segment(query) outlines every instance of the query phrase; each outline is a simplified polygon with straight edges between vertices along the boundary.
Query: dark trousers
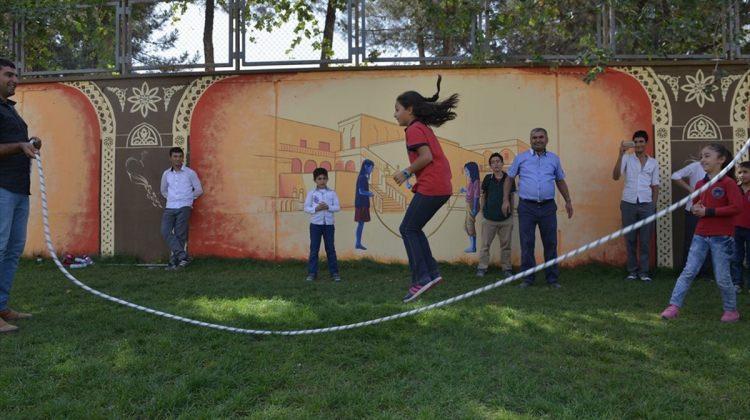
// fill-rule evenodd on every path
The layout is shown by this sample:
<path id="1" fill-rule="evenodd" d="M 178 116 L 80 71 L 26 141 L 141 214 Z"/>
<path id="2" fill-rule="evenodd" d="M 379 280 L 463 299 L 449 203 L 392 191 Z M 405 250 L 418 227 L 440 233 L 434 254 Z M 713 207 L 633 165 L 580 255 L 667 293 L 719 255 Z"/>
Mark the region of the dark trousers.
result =
<path id="1" fill-rule="evenodd" d="M 169 248 L 171 253 L 170 258 L 170 262 L 176 264 L 187 257 L 186 246 L 188 239 L 188 224 L 192 209 L 191 207 L 184 207 L 177 209 L 165 209 L 162 219 L 161 228 L 161 233 Z"/>
<path id="2" fill-rule="evenodd" d="M 653 223 L 649 223 L 636 230 L 632 231 L 625 235 L 627 254 L 627 270 L 629 274 L 638 275 L 649 275 L 650 246 L 653 227 Z M 622 226 L 625 227 L 647 218 L 655 213 L 655 203 L 637 203 L 635 204 L 622 201 L 620 205 L 622 218 Z"/>
<path id="3" fill-rule="evenodd" d="M 439 275 L 437 263 L 432 254 L 427 238 L 422 229 L 427 223 L 448 200 L 451 196 L 426 196 L 416 192 L 409 205 L 399 229 L 405 246 L 412 276 L 412 284 L 426 284 Z"/>
<path id="4" fill-rule="evenodd" d="M 544 250 L 544 260 L 548 261 L 557 258 L 557 222 L 556 215 L 557 207 L 554 200 L 538 203 L 520 200 L 518 207 L 519 228 L 521 251 L 521 272 L 536 266 L 535 255 L 535 232 L 538 225 Z M 557 283 L 559 276 L 559 269 L 557 265 L 552 265 L 545 270 L 546 279 L 549 284 Z M 533 284 L 535 275 L 531 275 L 524 280 L 527 284 Z"/>
<path id="5" fill-rule="evenodd" d="M 748 253 L 750 253 L 750 229 L 739 227 L 735 227 L 734 241 L 735 247 L 732 260 L 732 272 L 731 270 L 733 285 L 742 287 L 744 286 L 743 277 L 743 263 L 750 260 Z"/>
<path id="6" fill-rule="evenodd" d="M 338 269 L 336 253 L 334 243 L 334 239 L 335 229 L 334 225 L 322 225 L 310 224 L 310 250 L 308 268 L 308 273 L 314 276 L 317 275 L 318 271 L 319 252 L 321 243 L 321 237 L 324 242 L 329 272 L 333 276 L 338 274 Z"/>
<path id="7" fill-rule="evenodd" d="M 685 210 L 685 234 L 683 264 L 683 268 L 686 263 L 694 234 L 700 217 L 694 215 L 689 211 Z M 706 277 L 711 275 L 712 271 L 711 261 L 712 257 L 711 258 L 710 248 L 698 275 L 702 277 Z"/>

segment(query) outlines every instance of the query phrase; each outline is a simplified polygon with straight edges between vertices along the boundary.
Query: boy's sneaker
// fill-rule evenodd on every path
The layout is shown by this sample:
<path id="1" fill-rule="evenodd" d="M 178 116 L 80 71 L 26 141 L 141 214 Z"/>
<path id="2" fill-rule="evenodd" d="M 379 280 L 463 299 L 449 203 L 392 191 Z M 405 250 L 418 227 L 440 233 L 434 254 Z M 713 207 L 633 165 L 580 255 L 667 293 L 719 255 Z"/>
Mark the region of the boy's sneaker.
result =
<path id="1" fill-rule="evenodd" d="M 334 282 L 340 282 L 341 280 L 341 278 L 339 274 L 335 274 L 331 276 L 333 277 L 332 278 Z"/>
<path id="2" fill-rule="evenodd" d="M 310 282 L 314 281 L 316 277 L 314 275 L 310 274 L 308 274 L 305 279 L 305 281 Z"/>
<path id="3" fill-rule="evenodd" d="M 633 281 L 638 280 L 638 276 L 634 273 L 631 273 L 624 279 L 628 281 Z"/>
<path id="4" fill-rule="evenodd" d="M 1 319 L 0 320 L 0 334 L 15 332 L 17 332 L 19 328 L 18 327 L 8 323 Z"/>
<path id="5" fill-rule="evenodd" d="M 8 308 L 4 310 L 0 311 L 0 319 L 7 321 L 15 321 L 23 319 L 28 319 L 34 316 L 30 313 L 19 312 Z"/>
<path id="6" fill-rule="evenodd" d="M 424 285 L 420 285 L 418 284 L 411 286 L 407 294 L 402 299 L 405 304 L 415 299 L 425 292 L 430 289 L 436 285 L 441 281 L 442 281 L 442 277 L 439 276 Z"/>
<path id="7" fill-rule="evenodd" d="M 477 277 L 484 277 L 487 271 L 487 269 L 478 268 L 476 274 Z"/>
<path id="8" fill-rule="evenodd" d="M 165 271 L 177 271 L 184 267 L 182 267 L 178 264 L 173 263 L 169 263 L 165 269 Z"/>
<path id="9" fill-rule="evenodd" d="M 677 318 L 679 314 L 679 307 L 675 305 L 670 304 L 661 314 L 661 318 L 667 320 L 669 320 Z"/>
<path id="10" fill-rule="evenodd" d="M 506 278 L 512 277 L 515 274 L 510 270 L 504 270 L 502 273 L 503 277 Z"/>
<path id="11" fill-rule="evenodd" d="M 723 315 L 721 318 L 721 322 L 727 323 L 731 323 L 738 322 L 740 318 L 740 316 L 739 312 L 735 310 L 736 311 L 724 311 Z"/>
<path id="12" fill-rule="evenodd" d="M 652 278 L 649 275 L 645 274 L 640 276 L 640 280 L 641 280 L 647 283 L 651 283 L 652 282 Z"/>

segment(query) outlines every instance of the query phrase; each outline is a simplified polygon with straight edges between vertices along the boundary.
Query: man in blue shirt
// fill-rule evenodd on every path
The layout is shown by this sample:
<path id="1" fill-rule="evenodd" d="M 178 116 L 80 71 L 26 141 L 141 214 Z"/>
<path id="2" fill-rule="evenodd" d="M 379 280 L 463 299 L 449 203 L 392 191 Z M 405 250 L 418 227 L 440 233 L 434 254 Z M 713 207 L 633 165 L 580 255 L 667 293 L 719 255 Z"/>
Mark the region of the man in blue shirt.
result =
<path id="1" fill-rule="evenodd" d="M 30 178 L 30 160 L 36 157 L 41 147 L 41 140 L 35 137 L 29 138 L 27 125 L 14 108 L 15 102 L 9 99 L 14 93 L 19 80 L 14 63 L 6 59 L 0 58 L 0 333 L 6 333 L 18 330 L 16 326 L 7 322 L 31 317 L 31 314 L 14 311 L 8 307 L 10 292 L 20 256 L 25 246 L 27 224 L 29 213 Z"/>
<path id="2" fill-rule="evenodd" d="M 556 185 L 565 201 L 566 211 L 570 219 L 574 213 L 563 169 L 558 156 L 546 150 L 548 139 L 547 131 L 543 128 L 534 128 L 530 134 L 532 149 L 517 155 L 508 171 L 504 188 L 503 213 L 510 214 L 510 205 L 509 194 L 512 183 L 516 177 L 520 178 L 517 191 L 519 198 L 518 210 L 520 242 L 522 255 L 521 272 L 536 266 L 534 251 L 535 245 L 535 230 L 538 225 L 544 249 L 545 262 L 557 258 L 557 226 L 555 194 Z M 559 272 L 557 264 L 545 269 L 547 283 L 553 288 L 561 288 L 558 282 Z M 534 280 L 534 275 L 527 277 L 519 287 L 524 288 L 531 286 Z"/>

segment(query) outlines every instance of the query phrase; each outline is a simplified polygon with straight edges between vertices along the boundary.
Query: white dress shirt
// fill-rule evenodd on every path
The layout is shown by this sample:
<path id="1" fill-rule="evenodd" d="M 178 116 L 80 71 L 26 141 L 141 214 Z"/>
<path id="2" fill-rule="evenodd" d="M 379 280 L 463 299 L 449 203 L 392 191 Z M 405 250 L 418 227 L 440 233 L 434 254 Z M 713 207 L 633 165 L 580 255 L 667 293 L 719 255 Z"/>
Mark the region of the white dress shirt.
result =
<path id="1" fill-rule="evenodd" d="M 317 188 L 308 192 L 304 205 L 304 211 L 311 214 L 310 221 L 311 224 L 320 225 L 334 225 L 334 212 L 338 212 L 340 209 L 340 205 L 338 197 L 334 190 L 327 188 Z M 316 211 L 316 207 L 321 203 L 326 203 L 329 209 Z"/>
<path id="2" fill-rule="evenodd" d="M 675 180 L 684 179 L 688 178 L 688 184 L 694 189 L 698 181 L 705 178 L 706 173 L 699 161 L 695 161 L 677 171 L 672 174 L 671 179 Z M 692 207 L 692 200 L 689 200 L 686 205 L 686 210 L 690 211 Z"/>
<path id="3" fill-rule="evenodd" d="M 659 173 L 659 166 L 656 160 L 651 157 L 647 157 L 646 163 L 642 166 L 639 158 L 633 153 L 624 155 L 621 162 L 621 173 L 625 178 L 625 183 L 622 195 L 622 201 L 633 204 L 642 203 L 650 203 L 653 201 L 652 186 L 658 186 L 660 182 Z"/>
<path id="4" fill-rule="evenodd" d="M 202 186 L 195 171 L 183 165 L 181 169 L 176 171 L 171 167 L 164 171 L 161 180 L 161 193 L 167 200 L 166 209 L 178 209 L 184 207 L 192 207 L 193 201 L 203 194 Z"/>

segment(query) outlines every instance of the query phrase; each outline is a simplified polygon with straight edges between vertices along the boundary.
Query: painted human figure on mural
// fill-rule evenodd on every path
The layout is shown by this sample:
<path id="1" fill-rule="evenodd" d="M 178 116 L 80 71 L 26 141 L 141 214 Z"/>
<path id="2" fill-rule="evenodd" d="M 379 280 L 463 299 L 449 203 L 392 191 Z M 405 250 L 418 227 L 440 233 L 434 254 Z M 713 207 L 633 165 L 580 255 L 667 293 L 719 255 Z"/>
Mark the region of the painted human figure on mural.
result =
<path id="1" fill-rule="evenodd" d="M 362 236 L 365 223 L 371 221 L 370 212 L 370 199 L 374 194 L 369 191 L 369 180 L 374 167 L 374 162 L 366 158 L 362 163 L 356 185 L 355 200 L 355 212 L 354 219 L 357 224 L 355 242 L 355 249 L 368 250 L 362 243 Z"/>
<path id="2" fill-rule="evenodd" d="M 479 173 L 479 168 L 476 162 L 471 161 L 464 164 L 464 173 L 466 177 L 466 186 L 461 188 L 461 192 L 466 194 L 466 214 L 464 227 L 469 239 L 469 246 L 463 251 L 467 253 L 476 253 L 476 216 L 479 211 L 480 188 Z"/>

